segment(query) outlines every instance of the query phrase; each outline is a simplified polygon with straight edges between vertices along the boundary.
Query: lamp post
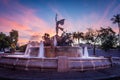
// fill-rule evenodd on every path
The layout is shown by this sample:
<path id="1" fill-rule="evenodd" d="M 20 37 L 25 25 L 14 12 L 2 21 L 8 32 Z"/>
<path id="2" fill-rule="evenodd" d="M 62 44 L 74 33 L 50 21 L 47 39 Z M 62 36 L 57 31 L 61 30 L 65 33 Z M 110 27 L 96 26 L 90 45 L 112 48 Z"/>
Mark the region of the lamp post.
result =
<path id="1" fill-rule="evenodd" d="M 95 43 L 96 37 L 93 37 L 94 41 L 93 48 L 93 54 L 95 57 L 96 53 L 96 49 L 95 51 L 96 46 Z"/>

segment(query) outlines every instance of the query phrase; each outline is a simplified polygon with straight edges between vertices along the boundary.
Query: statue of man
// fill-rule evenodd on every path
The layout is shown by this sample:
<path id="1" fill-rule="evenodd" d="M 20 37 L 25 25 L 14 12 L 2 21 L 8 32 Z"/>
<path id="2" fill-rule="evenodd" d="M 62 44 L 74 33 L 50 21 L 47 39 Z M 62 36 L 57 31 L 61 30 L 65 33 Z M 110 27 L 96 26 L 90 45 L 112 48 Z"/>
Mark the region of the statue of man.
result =
<path id="1" fill-rule="evenodd" d="M 58 35 L 58 30 L 61 29 L 59 30 L 63 31 L 63 28 L 59 27 L 59 23 L 60 25 L 64 25 L 64 20 L 66 19 L 62 19 L 58 21 L 57 20 L 57 13 L 55 18 L 56 24 L 56 35 Z"/>

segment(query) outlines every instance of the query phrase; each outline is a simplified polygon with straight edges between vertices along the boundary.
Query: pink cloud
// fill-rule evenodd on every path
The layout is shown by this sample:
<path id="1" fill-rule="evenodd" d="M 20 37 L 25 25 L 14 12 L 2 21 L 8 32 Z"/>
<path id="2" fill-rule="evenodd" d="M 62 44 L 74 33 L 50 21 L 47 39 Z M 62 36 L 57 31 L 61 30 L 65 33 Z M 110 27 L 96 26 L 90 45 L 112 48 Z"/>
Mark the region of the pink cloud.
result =
<path id="1" fill-rule="evenodd" d="M 0 31 L 1 31 L 5 32 L 3 31 L 8 32 L 12 29 L 16 29 L 23 30 L 31 29 L 29 27 L 19 23 L 15 21 L 12 21 L 8 19 L 2 18 L 0 18 Z"/>
<path id="2" fill-rule="evenodd" d="M 19 4 L 20 3 L 15 2 L 15 7 L 10 8 L 11 5 L 6 5 L 9 7 L 7 8 L 11 10 L 12 15 L 7 13 L 4 15 L 6 16 L 0 17 L 0 31 L 4 32 L 8 32 L 12 29 L 15 29 L 19 31 L 20 38 L 19 39 L 19 43 L 25 43 L 29 41 L 31 36 L 36 35 L 41 35 L 38 37 L 41 37 L 44 33 L 48 33 L 53 36 L 54 34 L 55 36 L 55 28 L 52 28 L 51 25 L 47 24 L 49 23 L 45 21 L 45 20 L 41 18 L 36 15 L 37 10 L 31 9 Z M 50 6 L 50 7 L 55 14 L 56 12 L 59 16 L 58 19 L 66 18 L 64 26 L 62 26 L 65 30 L 66 31 L 67 29 L 67 32 L 79 31 L 84 32 L 90 27 L 95 29 L 99 29 L 101 27 L 107 26 L 111 25 L 111 22 L 110 21 L 106 19 L 106 17 L 111 10 L 111 8 L 114 4 L 114 2 L 109 5 L 108 6 L 105 10 L 105 12 L 103 12 L 103 14 L 102 18 L 100 18 L 100 14 L 99 16 L 96 12 L 89 13 L 87 16 L 83 16 L 81 20 L 81 17 L 79 20 L 75 20 L 71 18 L 72 17 L 67 14 L 66 13 L 66 17 L 63 16 L 58 9 L 52 6 Z M 120 7 L 119 6 L 115 8 L 114 11 L 118 11 L 116 10 Z M 117 31 L 117 28 L 114 28 L 115 31 Z M 7 4 L 7 0 L 6 1 L 5 3 Z M 14 12 L 15 11 L 17 12 Z"/>
<path id="3" fill-rule="evenodd" d="M 49 35 L 54 35 L 54 31 L 55 33 L 54 29 L 51 28 L 46 21 L 41 18 L 37 16 L 36 15 L 36 10 L 27 8 L 27 7 L 21 5 L 16 2 L 16 7 L 14 7 L 12 8 L 14 11 L 10 11 L 14 14 L 10 15 L 11 14 L 7 13 L 3 16 L 0 16 L 0 32 L 8 32 L 12 29 L 18 30 L 19 32 L 19 37 L 20 35 L 19 42 L 19 43 L 29 41 L 29 40 L 32 35 L 39 34 L 42 36 L 45 32 L 51 34 Z M 11 5 L 7 5 L 8 7 L 8 9 L 12 10 L 9 7 Z M 16 12 L 17 11 L 19 12 Z"/>
<path id="4" fill-rule="evenodd" d="M 18 42 L 20 45 L 24 45 L 24 44 L 28 43 L 29 40 L 26 38 L 19 38 Z"/>
<path id="5" fill-rule="evenodd" d="M 4 5 L 8 5 L 8 4 L 10 0 L 1 0 Z"/>

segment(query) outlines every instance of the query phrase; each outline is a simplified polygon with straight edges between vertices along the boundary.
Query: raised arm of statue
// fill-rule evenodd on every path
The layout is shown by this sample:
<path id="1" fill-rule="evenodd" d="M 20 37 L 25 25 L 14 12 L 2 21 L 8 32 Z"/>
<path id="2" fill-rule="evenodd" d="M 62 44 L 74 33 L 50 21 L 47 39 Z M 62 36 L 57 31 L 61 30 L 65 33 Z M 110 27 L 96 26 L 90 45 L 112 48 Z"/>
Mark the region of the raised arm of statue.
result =
<path id="1" fill-rule="evenodd" d="M 59 29 L 63 31 L 63 28 L 59 27 L 59 23 L 60 25 L 64 25 L 64 23 L 65 19 L 60 19 L 62 20 L 57 21 L 57 13 L 55 18 L 56 24 L 56 35 L 58 35 L 58 31 Z"/>

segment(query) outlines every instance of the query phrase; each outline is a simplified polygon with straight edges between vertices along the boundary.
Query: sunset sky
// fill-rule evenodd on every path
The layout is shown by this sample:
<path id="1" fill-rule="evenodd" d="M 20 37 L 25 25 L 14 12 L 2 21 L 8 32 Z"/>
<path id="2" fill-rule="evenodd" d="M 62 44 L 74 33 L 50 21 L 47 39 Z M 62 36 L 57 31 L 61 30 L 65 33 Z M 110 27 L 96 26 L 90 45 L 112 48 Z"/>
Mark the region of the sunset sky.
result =
<path id="1" fill-rule="evenodd" d="M 28 41 L 32 35 L 42 35 L 38 37 L 40 37 L 45 33 L 50 33 L 48 34 L 54 35 L 55 33 L 55 15 L 57 12 L 58 16 L 58 20 L 65 18 L 65 23 L 62 27 L 68 32 L 80 31 L 84 32 L 88 29 L 87 28 L 99 29 L 101 27 L 105 27 L 109 26 L 113 28 L 114 30 L 114 31 L 118 32 L 118 29 L 117 24 L 112 24 L 112 22 L 110 19 L 116 14 L 120 14 L 120 0 L 0 0 L 0 32 L 3 32 L 7 34 L 13 29 L 18 30 L 19 34 L 19 43 L 24 43 Z"/>

